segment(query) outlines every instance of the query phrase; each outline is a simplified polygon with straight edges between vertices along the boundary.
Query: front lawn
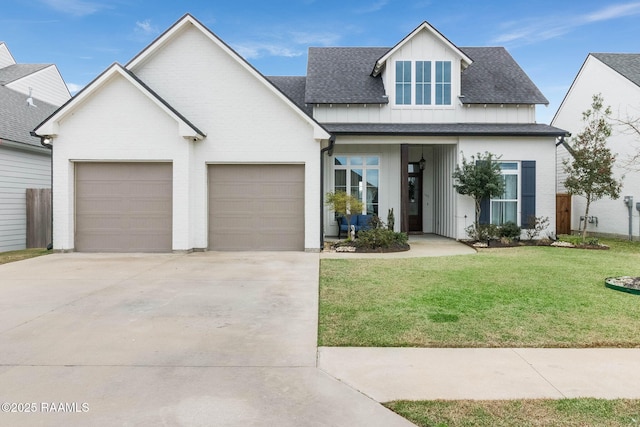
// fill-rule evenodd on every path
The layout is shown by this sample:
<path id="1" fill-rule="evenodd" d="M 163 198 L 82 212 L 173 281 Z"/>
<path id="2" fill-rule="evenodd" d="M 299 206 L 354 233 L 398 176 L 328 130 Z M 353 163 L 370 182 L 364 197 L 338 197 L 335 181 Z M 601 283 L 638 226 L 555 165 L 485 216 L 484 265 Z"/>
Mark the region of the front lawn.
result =
<path id="1" fill-rule="evenodd" d="M 48 254 L 52 252 L 43 248 L 35 248 L 33 249 L 28 249 L 12 251 L 4 252 L 0 252 L 0 265 L 8 263 L 22 260 Z"/>
<path id="2" fill-rule="evenodd" d="M 640 400 L 610 400 L 583 398 L 581 399 L 539 400 L 482 401 L 395 401 L 384 405 L 421 427 L 441 426 L 454 427 L 460 426 L 489 427 L 514 427 L 557 426 L 570 427 L 597 426 L 618 427 L 637 426 L 640 422 Z"/>
<path id="3" fill-rule="evenodd" d="M 481 250 L 477 255 L 407 259 L 324 259 L 321 263 L 320 290 L 319 346 L 509 347 L 640 347 L 640 296 L 628 294 L 605 288 L 604 279 L 611 276 L 640 276 L 640 243 L 606 240 L 611 250 L 588 250 L 545 247 L 527 247 Z"/>

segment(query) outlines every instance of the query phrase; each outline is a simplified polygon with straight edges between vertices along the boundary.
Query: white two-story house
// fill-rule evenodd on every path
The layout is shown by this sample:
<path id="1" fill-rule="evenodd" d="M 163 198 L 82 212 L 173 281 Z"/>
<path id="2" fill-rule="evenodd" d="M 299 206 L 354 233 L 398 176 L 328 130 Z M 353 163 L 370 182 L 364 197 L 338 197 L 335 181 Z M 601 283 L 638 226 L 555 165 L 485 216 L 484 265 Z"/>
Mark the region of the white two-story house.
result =
<path id="1" fill-rule="evenodd" d="M 324 237 L 338 234 L 334 216 L 324 204 L 324 193 L 343 189 L 363 199 L 365 213 L 376 214 L 386 221 L 388 211 L 394 208 L 396 230 L 463 238 L 474 217 L 473 200 L 456 194 L 451 175 L 463 157 L 486 151 L 499 155 L 507 186 L 503 197 L 486 202 L 483 221 L 525 223 L 530 215 L 555 217 L 555 142 L 565 131 L 535 122 L 535 105 L 548 102 L 504 48 L 459 48 L 425 22 L 392 48 L 310 48 L 306 76 L 265 77 L 193 16 L 187 14 L 124 66 L 115 63 L 34 131 L 54 147 L 54 247 L 59 250 L 104 251 L 279 250 L 320 250 Z"/>
<path id="2" fill-rule="evenodd" d="M 313 108 L 313 117 L 335 136 L 333 155 L 325 159 L 324 187 L 330 191 L 345 190 L 359 194 L 366 206 L 366 211 L 386 219 L 390 208 L 396 213 L 396 229 L 407 232 L 432 233 L 457 239 L 466 238 L 465 228 L 473 223 L 474 213 L 472 199 L 457 194 L 453 187 L 452 173 L 462 157 L 488 151 L 499 156 L 507 188 L 502 197 L 483 203 L 481 222 L 500 224 L 510 221 L 526 228 L 530 216 L 546 216 L 555 224 L 554 164 L 556 138 L 565 135 L 563 131 L 535 121 L 535 105 L 548 103 L 546 99 L 503 47 L 458 47 L 425 21 L 392 48 L 310 48 L 304 103 Z M 326 234 L 336 234 L 336 225 L 332 213 L 325 209 Z"/>

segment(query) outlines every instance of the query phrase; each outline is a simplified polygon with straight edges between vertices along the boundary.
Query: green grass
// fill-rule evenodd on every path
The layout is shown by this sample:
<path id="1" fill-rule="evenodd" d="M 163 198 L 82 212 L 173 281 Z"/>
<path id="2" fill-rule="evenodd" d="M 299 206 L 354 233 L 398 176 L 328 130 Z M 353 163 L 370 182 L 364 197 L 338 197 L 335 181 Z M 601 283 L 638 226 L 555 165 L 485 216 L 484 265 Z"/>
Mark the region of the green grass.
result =
<path id="1" fill-rule="evenodd" d="M 395 401 L 384 405 L 419 426 L 428 427 L 472 427 L 527 427 L 546 426 L 581 427 L 588 426 L 627 427 L 640 425 L 640 400 L 610 400 L 583 398 L 579 399 L 487 401 Z"/>
<path id="2" fill-rule="evenodd" d="M 40 248 L 36 248 L 32 249 L 29 249 L 13 251 L 4 252 L 0 252 L 0 265 L 8 263 L 22 260 L 49 254 L 51 252 L 46 249 Z"/>
<path id="3" fill-rule="evenodd" d="M 640 347 L 640 296 L 610 290 L 603 285 L 606 277 L 623 275 L 640 276 L 640 244 L 636 242 L 605 240 L 611 250 L 588 250 L 545 247 L 525 247 L 483 250 L 476 255 L 409 259 L 326 259 L 321 262 L 319 331 L 319 346 L 505 347 Z"/>

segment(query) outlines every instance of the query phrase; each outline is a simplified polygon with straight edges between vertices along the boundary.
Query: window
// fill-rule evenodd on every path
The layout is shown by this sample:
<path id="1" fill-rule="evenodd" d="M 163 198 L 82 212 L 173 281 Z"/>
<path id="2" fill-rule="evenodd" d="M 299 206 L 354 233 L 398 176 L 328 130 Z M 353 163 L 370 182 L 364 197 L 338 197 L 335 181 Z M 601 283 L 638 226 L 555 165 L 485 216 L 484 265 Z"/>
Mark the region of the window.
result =
<path id="1" fill-rule="evenodd" d="M 501 162 L 500 166 L 504 184 L 504 189 L 503 194 L 496 198 L 491 198 L 491 223 L 497 225 L 501 225 L 507 222 L 512 222 L 519 225 L 518 217 L 519 187 L 519 166 L 517 162 Z"/>
<path id="2" fill-rule="evenodd" d="M 451 105 L 452 90 L 451 73 L 451 61 L 414 61 L 397 61 L 395 69 L 396 92 L 395 97 L 396 105 Z M 412 63 L 415 67 L 415 82 L 412 78 Z M 412 101 L 412 93 L 415 93 L 415 102 Z"/>
<path id="3" fill-rule="evenodd" d="M 379 156 L 334 156 L 334 192 L 344 191 L 361 200 L 364 205 L 362 213 L 378 215 L 379 162 Z"/>
<path id="4" fill-rule="evenodd" d="M 416 61 L 416 105 L 431 105 L 431 61 Z"/>
<path id="5" fill-rule="evenodd" d="M 435 65 L 436 71 L 436 79 L 435 83 L 436 93 L 435 105 L 451 105 L 451 61 L 436 61 Z"/>
<path id="6" fill-rule="evenodd" d="M 401 105 L 411 105 L 411 88 L 412 84 L 411 73 L 411 61 L 396 61 L 396 104 Z"/>

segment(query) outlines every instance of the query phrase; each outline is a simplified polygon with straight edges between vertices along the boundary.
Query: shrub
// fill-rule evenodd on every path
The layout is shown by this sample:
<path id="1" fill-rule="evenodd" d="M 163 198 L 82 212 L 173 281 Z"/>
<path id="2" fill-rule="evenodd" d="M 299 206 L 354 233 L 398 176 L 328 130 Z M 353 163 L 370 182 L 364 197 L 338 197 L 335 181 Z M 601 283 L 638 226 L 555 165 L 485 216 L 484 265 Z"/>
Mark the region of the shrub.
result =
<path id="1" fill-rule="evenodd" d="M 580 246 L 585 245 L 596 246 L 600 245 L 599 239 L 595 237 L 588 237 L 585 239 L 580 235 L 561 235 L 557 237 L 559 241 L 571 243 L 575 246 Z"/>
<path id="2" fill-rule="evenodd" d="M 499 229 L 499 236 L 511 240 L 516 240 L 520 238 L 521 232 L 521 228 L 516 224 L 512 222 L 505 222 Z"/>
<path id="3" fill-rule="evenodd" d="M 499 238 L 499 230 L 497 226 L 493 224 L 480 224 L 477 228 L 473 225 L 471 225 L 465 229 L 466 232 L 470 239 L 477 241 L 483 241 L 495 240 Z"/>
<path id="4" fill-rule="evenodd" d="M 525 233 L 527 236 L 528 240 L 532 240 L 540 235 L 542 231 L 546 230 L 549 225 L 549 217 L 538 217 L 531 215 L 528 219 L 528 225 L 527 223 L 528 228 L 525 229 Z"/>
<path id="5" fill-rule="evenodd" d="M 364 249 L 376 250 L 377 249 L 404 248 L 407 246 L 408 238 L 407 234 L 396 232 L 383 228 L 373 228 L 368 230 L 362 230 L 358 233 L 358 237 L 354 243 L 356 247 Z"/>

